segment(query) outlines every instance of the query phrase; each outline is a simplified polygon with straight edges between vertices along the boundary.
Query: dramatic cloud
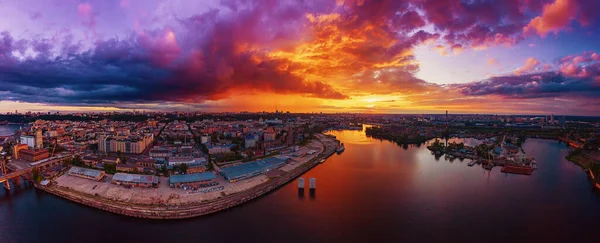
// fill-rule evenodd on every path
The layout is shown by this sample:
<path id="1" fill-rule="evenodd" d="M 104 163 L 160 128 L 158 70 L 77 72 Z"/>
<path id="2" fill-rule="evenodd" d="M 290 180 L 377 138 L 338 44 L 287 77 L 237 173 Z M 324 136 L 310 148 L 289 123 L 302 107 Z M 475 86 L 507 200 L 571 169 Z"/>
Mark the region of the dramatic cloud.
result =
<path id="1" fill-rule="evenodd" d="M 519 68 L 514 71 L 515 75 L 519 75 L 532 71 L 539 66 L 540 62 L 540 61 L 533 57 L 530 57 L 525 61 L 525 65 L 523 67 Z"/>
<path id="2" fill-rule="evenodd" d="M 547 71 L 551 66 L 544 65 L 544 71 L 531 73 L 540 63 L 536 58 L 529 58 L 524 66 L 515 72 L 516 76 L 507 75 L 494 77 L 481 81 L 460 85 L 453 86 L 453 89 L 458 90 L 461 94 L 471 96 L 482 96 L 493 95 L 508 98 L 533 99 L 566 97 L 576 99 L 584 98 L 590 100 L 600 100 L 600 56 L 594 52 L 585 52 L 581 54 L 564 57 L 559 60 L 560 68 L 556 71 Z M 598 105 L 594 105 L 589 108 L 598 108 Z"/>
<path id="3" fill-rule="evenodd" d="M 547 72 L 545 73 L 539 73 L 516 76 L 507 76 L 493 77 L 489 79 L 458 86 L 456 87 L 462 94 L 474 96 L 491 95 L 496 95 L 513 98 L 531 98 L 554 97 L 566 96 L 573 97 L 578 97 L 582 96 L 586 97 L 595 98 L 600 97 L 600 85 L 590 77 L 586 78 L 568 77 L 556 72 Z"/>
<path id="4" fill-rule="evenodd" d="M 579 55 L 573 55 L 565 57 L 560 60 L 560 70 L 564 75 L 583 78 L 594 77 L 597 81 L 600 76 L 600 55 L 594 52 L 589 52 L 585 52 Z"/>
<path id="5" fill-rule="evenodd" d="M 589 25 L 594 21 L 599 10 L 599 6 L 598 1 L 592 0 L 556 0 L 552 3 L 545 4 L 541 15 L 534 18 L 522 29 L 526 33 L 537 33 L 542 37 L 546 37 L 548 33 L 558 34 L 558 32 L 569 27 L 572 21 L 579 19 L 579 22 L 583 25 Z"/>
<path id="6" fill-rule="evenodd" d="M 415 1 L 381 0 L 210 0 L 197 4 L 176 0 L 67 1 L 63 2 L 23 0 L 19 3 L 0 4 L 0 14 L 8 15 L 21 8 L 25 14 L 16 13 L 0 24 L 0 101 L 27 102 L 55 105 L 129 107 L 140 107 L 144 102 L 159 107 L 183 104 L 202 109 L 206 104 L 225 100 L 240 107 L 249 102 L 267 106 L 271 103 L 263 97 L 275 94 L 282 102 L 321 105 L 363 107 L 365 99 L 390 100 L 395 102 L 375 102 L 369 105 L 385 104 L 387 108 L 416 107 L 420 110 L 457 108 L 485 110 L 485 102 L 469 105 L 473 100 L 484 101 L 486 96 L 524 98 L 547 97 L 592 97 L 597 94 L 599 57 L 595 51 L 564 57 L 535 56 L 528 59 L 522 67 L 514 71 L 515 76 L 491 74 L 492 78 L 465 84 L 448 85 L 421 77 L 425 63 L 415 51 L 421 47 L 442 54 L 439 60 L 428 60 L 435 65 L 452 66 L 451 73 L 467 73 L 472 70 L 485 69 L 487 73 L 464 81 L 479 80 L 500 64 L 523 63 L 520 59 L 506 60 L 500 49 L 523 47 L 525 38 L 538 38 L 528 33 L 545 36 L 549 33 L 561 34 L 575 24 L 591 33 L 600 6 L 595 0 L 505 0 L 437 0 Z M 480 63 L 468 67 L 442 61 L 457 62 L 471 54 Z M 472 50 L 487 52 L 478 57 Z M 244 96 L 245 102 L 230 101 Z M 542 52 L 543 45 L 536 45 L 535 50 Z M 557 60 L 550 64 L 538 60 Z M 440 104 L 441 99 L 448 101 L 446 106 Z M 488 53 L 491 49 L 500 50 L 495 53 Z M 579 49 L 568 53 L 581 53 Z M 598 50 L 593 45 L 588 50 Z"/>
<path id="7" fill-rule="evenodd" d="M 274 29 L 268 30 L 272 36 L 265 35 L 259 21 L 263 19 L 292 14 L 285 6 L 274 6 L 270 11 L 261 5 L 248 9 L 241 9 L 236 13 L 237 19 L 220 19 L 215 12 L 180 20 L 188 33 L 178 40 L 172 28 L 166 27 L 158 31 L 145 31 L 122 40 L 114 39 L 96 41 L 90 51 L 58 54 L 67 58 L 56 58 L 50 52 L 58 47 L 45 39 L 26 41 L 25 47 L 19 47 L 21 40 L 15 41 L 9 33 L 3 33 L 0 52 L 5 59 L 0 65 L 0 89 L 5 91 L 2 99 L 57 103 L 99 103 L 158 101 L 202 102 L 207 99 L 220 99 L 228 97 L 231 92 L 243 92 L 252 90 L 290 94 L 299 94 L 311 97 L 334 99 L 348 98 L 330 85 L 319 81 L 308 81 L 290 72 L 288 60 L 271 58 L 262 50 L 245 49 L 244 45 L 257 46 L 266 42 L 275 42 L 286 39 L 283 26 L 278 30 Z M 37 54 L 35 59 L 20 60 L 11 53 L 23 49 L 34 49 Z M 94 20 L 90 4 L 79 4 L 78 11 L 82 18 Z M 66 52 L 79 48 L 66 42 L 62 49 Z M 200 37 L 195 34 L 202 32 L 206 33 Z M 182 49 L 187 51 L 184 55 Z"/>

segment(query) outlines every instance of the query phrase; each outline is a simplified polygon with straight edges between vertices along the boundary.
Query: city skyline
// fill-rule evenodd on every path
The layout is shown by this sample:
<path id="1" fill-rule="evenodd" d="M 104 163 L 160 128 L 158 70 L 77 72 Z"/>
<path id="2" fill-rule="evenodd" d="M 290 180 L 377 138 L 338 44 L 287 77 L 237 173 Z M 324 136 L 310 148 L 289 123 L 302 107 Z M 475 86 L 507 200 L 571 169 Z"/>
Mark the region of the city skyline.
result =
<path id="1" fill-rule="evenodd" d="M 54 1 L 8 0 L 0 5 L 0 57 L 0 112 L 55 111 L 67 112 L 128 110 L 165 111 L 272 111 L 276 109 L 292 112 L 442 114 L 448 109 L 451 113 L 559 115 L 600 115 L 600 49 L 597 13 L 600 9 L 600 3 L 594 0 L 426 1 L 373 1 L 365 0 L 297 1 L 221 0 L 194 2 L 175 0 Z"/>

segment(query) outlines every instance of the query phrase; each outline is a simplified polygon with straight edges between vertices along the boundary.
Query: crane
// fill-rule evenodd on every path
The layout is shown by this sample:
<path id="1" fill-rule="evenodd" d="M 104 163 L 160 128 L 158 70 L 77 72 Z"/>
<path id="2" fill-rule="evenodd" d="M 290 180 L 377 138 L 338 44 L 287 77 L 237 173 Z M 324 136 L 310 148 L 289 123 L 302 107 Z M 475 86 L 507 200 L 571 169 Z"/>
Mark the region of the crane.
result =
<path id="1" fill-rule="evenodd" d="M 50 156 L 51 157 L 53 157 L 56 149 L 57 143 L 57 138 L 54 139 L 54 144 L 52 152 Z"/>

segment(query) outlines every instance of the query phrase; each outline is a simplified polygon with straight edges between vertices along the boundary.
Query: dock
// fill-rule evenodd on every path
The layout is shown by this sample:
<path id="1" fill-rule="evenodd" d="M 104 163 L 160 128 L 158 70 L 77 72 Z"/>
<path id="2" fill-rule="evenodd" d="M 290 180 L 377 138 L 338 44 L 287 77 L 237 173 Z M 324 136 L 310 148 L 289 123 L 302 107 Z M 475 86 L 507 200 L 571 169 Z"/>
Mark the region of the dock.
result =
<path id="1" fill-rule="evenodd" d="M 309 188 L 314 190 L 316 187 L 316 178 L 310 178 L 309 181 Z"/>
<path id="2" fill-rule="evenodd" d="M 305 185 L 305 181 L 304 178 L 299 178 L 298 181 L 298 189 L 304 189 Z"/>

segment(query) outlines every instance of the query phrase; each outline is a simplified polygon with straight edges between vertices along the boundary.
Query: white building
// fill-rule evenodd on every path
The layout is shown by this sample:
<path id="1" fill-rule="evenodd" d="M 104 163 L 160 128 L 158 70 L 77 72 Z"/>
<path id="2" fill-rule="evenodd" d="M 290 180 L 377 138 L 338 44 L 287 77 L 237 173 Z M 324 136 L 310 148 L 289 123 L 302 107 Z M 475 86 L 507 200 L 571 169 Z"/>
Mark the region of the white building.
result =
<path id="1" fill-rule="evenodd" d="M 232 148 L 236 145 L 231 144 L 229 145 L 223 145 L 211 146 L 207 146 L 209 151 L 209 154 L 215 155 L 216 154 L 223 154 L 230 153 L 232 152 Z"/>
<path id="2" fill-rule="evenodd" d="M 168 161 L 168 165 L 171 166 L 179 165 L 184 164 L 203 163 L 207 162 L 205 158 L 196 158 L 189 156 L 179 156 L 177 157 L 169 157 Z"/>
<path id="3" fill-rule="evenodd" d="M 206 144 L 210 142 L 210 136 L 206 134 L 205 134 L 201 136 L 201 144 Z"/>
<path id="4" fill-rule="evenodd" d="M 266 120 L 265 123 L 270 124 L 278 125 L 283 124 L 283 121 L 276 118 L 272 120 Z"/>
<path id="5" fill-rule="evenodd" d="M 58 132 L 56 131 L 46 131 L 45 134 L 46 137 L 54 137 L 58 136 Z"/>
<path id="6" fill-rule="evenodd" d="M 26 144 L 29 146 L 27 147 L 34 148 L 35 146 L 35 137 L 33 136 L 21 136 L 20 139 L 20 143 L 22 144 Z"/>

